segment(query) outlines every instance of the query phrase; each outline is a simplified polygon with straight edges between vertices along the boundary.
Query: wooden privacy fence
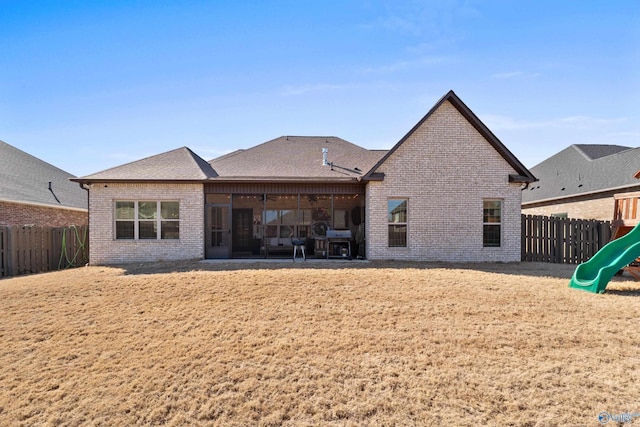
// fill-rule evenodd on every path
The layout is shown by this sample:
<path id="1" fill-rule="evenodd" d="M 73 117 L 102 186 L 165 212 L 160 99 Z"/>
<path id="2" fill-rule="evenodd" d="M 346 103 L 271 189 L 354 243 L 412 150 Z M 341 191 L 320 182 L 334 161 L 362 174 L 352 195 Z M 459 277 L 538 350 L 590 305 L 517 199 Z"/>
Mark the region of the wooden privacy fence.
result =
<path id="1" fill-rule="evenodd" d="M 577 264 L 587 261 L 601 248 L 611 240 L 611 223 L 607 221 L 572 219 L 530 215 L 522 215 L 522 236 L 521 261 L 528 261 L 573 264 Z"/>
<path id="2" fill-rule="evenodd" d="M 0 277 L 32 273 L 37 273 L 58 270 L 85 265 L 89 260 L 88 233 L 88 226 L 55 227 L 57 228 L 30 226 L 21 227 L 17 226 L 0 226 Z"/>
<path id="3" fill-rule="evenodd" d="M 0 226 L 0 277 L 30 273 L 46 272 L 85 265 L 89 258 L 88 226 L 77 226 L 55 228 Z M 567 219 L 544 216 L 522 215 L 521 256 L 522 261 L 576 264 L 587 261 L 601 248 L 611 240 L 611 224 L 607 221 Z"/>

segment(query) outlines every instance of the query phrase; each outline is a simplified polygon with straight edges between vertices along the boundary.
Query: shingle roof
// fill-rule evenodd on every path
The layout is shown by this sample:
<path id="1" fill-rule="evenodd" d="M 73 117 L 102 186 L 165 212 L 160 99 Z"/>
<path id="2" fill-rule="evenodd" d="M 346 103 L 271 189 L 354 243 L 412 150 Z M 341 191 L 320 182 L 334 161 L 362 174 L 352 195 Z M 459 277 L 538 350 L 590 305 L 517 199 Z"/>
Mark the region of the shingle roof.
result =
<path id="1" fill-rule="evenodd" d="M 530 169 L 540 179 L 523 192 L 523 204 L 576 196 L 609 190 L 638 186 L 640 184 L 634 176 L 640 164 L 640 148 L 635 148 L 616 146 L 592 145 L 572 145 Z"/>
<path id="2" fill-rule="evenodd" d="M 186 147 L 177 149 L 112 168 L 76 179 L 81 182 L 98 181 L 117 181 L 121 180 L 132 181 L 199 181 L 215 177 L 216 173 L 206 161 Z"/>
<path id="3" fill-rule="evenodd" d="M 214 159 L 209 162 L 219 176 L 216 180 L 252 180 L 256 179 L 269 180 L 351 180 L 361 177 L 385 154 L 387 150 L 368 150 L 336 137 L 314 136 L 282 136 L 249 149 L 236 151 Z M 329 166 L 323 166 L 323 148 L 328 148 L 328 161 L 333 163 L 333 168 Z"/>
<path id="4" fill-rule="evenodd" d="M 0 200 L 16 202 L 48 205 L 56 207 L 87 209 L 87 193 L 76 183 L 69 181 L 75 176 L 12 146 L 0 140 Z M 48 187 L 51 182 L 51 191 Z"/>
<path id="5" fill-rule="evenodd" d="M 103 181 L 165 181 L 174 180 L 197 181 L 321 181 L 351 181 L 363 179 L 379 179 L 374 172 L 378 165 L 429 117 L 445 101 L 451 102 L 455 107 L 487 140 L 512 167 L 517 172 L 509 177 L 516 182 L 530 182 L 536 179 L 455 94 L 451 90 L 425 116 L 392 150 L 368 150 L 340 138 L 328 136 L 283 136 L 248 149 L 238 150 L 206 162 L 185 147 L 76 179 L 80 182 Z M 323 148 L 328 149 L 328 160 L 332 166 L 323 165 Z"/>
<path id="6" fill-rule="evenodd" d="M 574 146 L 577 150 L 583 154 L 590 160 L 595 160 L 604 157 L 612 155 L 622 151 L 628 150 L 630 147 L 615 145 L 593 144 L 575 144 Z"/>
<path id="7" fill-rule="evenodd" d="M 417 129 L 421 127 L 426 120 L 445 102 L 449 101 L 487 141 L 504 159 L 517 172 L 509 179 L 515 182 L 534 182 L 536 178 L 506 147 L 457 95 L 451 90 L 443 96 L 411 130 L 368 172 L 367 177 L 374 179 L 378 167 L 412 135 Z"/>

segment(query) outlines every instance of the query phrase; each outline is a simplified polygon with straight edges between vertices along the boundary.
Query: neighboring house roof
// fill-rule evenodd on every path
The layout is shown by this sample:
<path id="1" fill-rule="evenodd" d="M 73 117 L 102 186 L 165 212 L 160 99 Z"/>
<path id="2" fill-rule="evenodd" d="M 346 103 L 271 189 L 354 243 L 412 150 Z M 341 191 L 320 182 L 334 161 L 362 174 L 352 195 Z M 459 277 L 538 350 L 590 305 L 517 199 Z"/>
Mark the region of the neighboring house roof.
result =
<path id="1" fill-rule="evenodd" d="M 631 147 L 622 146 L 616 145 L 594 144 L 577 144 L 573 146 L 575 146 L 576 150 L 580 152 L 589 160 L 595 160 L 604 157 L 609 156 L 616 153 L 630 149 Z"/>
<path id="2" fill-rule="evenodd" d="M 611 145 L 594 145 L 581 144 L 570 146 L 530 169 L 540 180 L 523 191 L 523 205 L 530 203 L 536 203 L 601 192 L 622 189 L 639 185 L 633 174 L 637 173 L 640 162 L 640 148 L 634 148 Z"/>
<path id="3" fill-rule="evenodd" d="M 218 175 L 214 180 L 322 180 L 353 180 L 361 177 L 385 154 L 387 150 L 368 150 L 337 137 L 311 136 L 282 136 L 249 149 L 236 151 L 212 160 L 209 162 Z M 323 166 L 323 147 L 328 149 L 328 160 L 334 166 Z"/>
<path id="4" fill-rule="evenodd" d="M 63 208 L 87 209 L 87 192 L 79 187 L 76 183 L 70 182 L 70 178 L 74 178 L 73 175 L 10 145 L 0 140 L 0 200 L 5 201 Z"/>
<path id="5" fill-rule="evenodd" d="M 208 163 L 188 148 L 183 147 L 112 168 L 76 179 L 80 182 L 101 181 L 101 182 L 116 181 L 200 181 L 215 177 L 216 173 Z"/>
<path id="6" fill-rule="evenodd" d="M 397 150 L 416 130 L 420 128 L 435 111 L 437 111 L 444 102 L 449 101 L 469 122 L 494 148 L 517 173 L 509 177 L 511 182 L 519 182 L 526 183 L 536 181 L 536 177 L 523 165 L 461 100 L 455 93 L 451 90 L 441 98 L 421 120 L 367 173 L 365 179 L 381 179 L 377 171 L 387 158 Z"/>

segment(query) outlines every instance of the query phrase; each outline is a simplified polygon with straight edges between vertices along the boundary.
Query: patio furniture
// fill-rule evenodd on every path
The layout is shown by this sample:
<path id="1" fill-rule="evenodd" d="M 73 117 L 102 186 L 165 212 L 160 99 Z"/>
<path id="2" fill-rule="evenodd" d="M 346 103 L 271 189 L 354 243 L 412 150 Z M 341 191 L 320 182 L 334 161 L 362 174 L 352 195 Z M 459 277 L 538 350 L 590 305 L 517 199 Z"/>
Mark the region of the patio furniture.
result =
<path id="1" fill-rule="evenodd" d="M 305 246 L 305 241 L 302 239 L 293 239 L 291 240 L 293 247 L 293 259 L 295 262 L 297 250 L 300 249 L 304 260 L 306 261 Z"/>

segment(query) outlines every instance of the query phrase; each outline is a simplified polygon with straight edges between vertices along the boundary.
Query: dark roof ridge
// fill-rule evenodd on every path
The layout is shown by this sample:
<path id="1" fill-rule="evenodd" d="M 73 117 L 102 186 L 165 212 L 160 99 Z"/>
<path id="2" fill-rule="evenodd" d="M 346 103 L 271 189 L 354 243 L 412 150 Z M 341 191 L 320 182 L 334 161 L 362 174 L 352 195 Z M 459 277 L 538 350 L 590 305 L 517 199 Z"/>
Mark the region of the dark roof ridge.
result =
<path id="1" fill-rule="evenodd" d="M 211 165 L 205 160 L 194 152 L 189 148 L 184 146 L 180 148 L 182 148 L 187 150 L 190 154 L 192 159 L 196 165 L 203 173 L 205 178 L 209 178 L 217 176 L 217 174 Z"/>

